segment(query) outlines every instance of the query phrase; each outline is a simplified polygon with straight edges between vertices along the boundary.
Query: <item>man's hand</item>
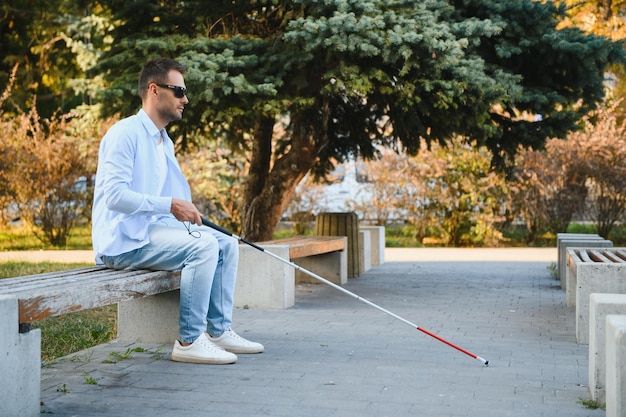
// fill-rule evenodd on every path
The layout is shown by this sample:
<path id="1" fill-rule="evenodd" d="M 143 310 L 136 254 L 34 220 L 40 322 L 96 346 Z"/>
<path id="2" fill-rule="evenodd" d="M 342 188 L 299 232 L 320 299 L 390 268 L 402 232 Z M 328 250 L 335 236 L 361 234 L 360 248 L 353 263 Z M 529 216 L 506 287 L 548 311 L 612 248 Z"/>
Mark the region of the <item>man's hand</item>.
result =
<path id="1" fill-rule="evenodd" d="M 177 220 L 182 222 L 187 221 L 197 225 L 201 225 L 201 215 L 193 203 L 187 201 L 182 199 L 172 198 L 171 208 L 171 212 Z"/>

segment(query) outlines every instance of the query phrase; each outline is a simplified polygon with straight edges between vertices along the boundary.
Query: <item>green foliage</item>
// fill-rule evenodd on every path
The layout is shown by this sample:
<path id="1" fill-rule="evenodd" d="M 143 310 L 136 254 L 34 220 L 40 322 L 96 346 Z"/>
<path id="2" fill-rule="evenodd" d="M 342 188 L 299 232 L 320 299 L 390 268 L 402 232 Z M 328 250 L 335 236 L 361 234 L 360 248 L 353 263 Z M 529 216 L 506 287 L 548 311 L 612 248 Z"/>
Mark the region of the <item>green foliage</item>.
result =
<path id="1" fill-rule="evenodd" d="M 145 59 L 158 55 L 180 59 L 189 69 L 187 80 L 191 99 L 184 121 L 168 128 L 183 152 L 206 146 L 212 136 L 227 140 L 230 149 L 245 154 L 246 162 L 235 171 L 241 176 L 251 165 L 233 204 L 215 203 L 233 224 L 240 223 L 245 238 L 268 238 L 299 182 L 310 171 L 322 177 L 338 162 L 357 155 L 366 159 L 378 157 L 385 146 L 418 154 L 423 140 L 430 146 L 461 136 L 492 151 L 492 165 L 510 169 L 519 146 L 540 149 L 547 137 L 560 138 L 579 126 L 579 119 L 602 100 L 604 73 L 623 61 L 623 45 L 569 26 L 565 9 L 551 2 L 474 0 L 465 1 L 301 0 L 263 0 L 251 2 L 212 1 L 210 8 L 201 0 L 163 2 L 110 0 L 96 1 L 7 2 L 0 20 L 0 44 L 7 53 L 0 69 L 7 76 L 14 63 L 21 63 L 25 73 L 20 73 L 14 98 L 19 108 L 37 93 L 39 102 L 54 103 L 41 113 L 47 118 L 59 104 L 65 110 L 96 97 L 106 114 L 134 114 L 140 102 L 136 94 L 137 75 Z M 622 2 L 613 2 L 605 16 L 618 15 L 623 8 Z M 601 2 L 578 2 L 593 9 L 604 10 Z M 225 171 L 211 162 L 210 172 Z M 200 198 L 208 199 L 215 195 L 208 190 Z M 62 244 L 63 236 L 49 236 Z M 232 180 L 221 180 L 216 190 Z"/>
<path id="2" fill-rule="evenodd" d="M 0 251 L 38 250 L 54 248 L 50 244 L 42 241 L 35 236 L 31 228 L 27 226 L 21 227 L 13 226 L 7 227 L 0 227 Z M 92 249 L 91 236 L 91 229 L 90 224 L 86 225 L 82 225 L 72 228 L 64 248 L 66 250 L 88 250 Z"/>
<path id="3" fill-rule="evenodd" d="M 139 20 L 135 14 L 139 3 L 129 3 L 119 11 L 118 17 L 134 15 L 112 33 L 121 42 L 100 62 L 100 70 L 107 70 L 112 86 L 108 91 L 113 109 L 129 113 L 139 104 L 125 99 L 134 88 L 139 67 L 145 58 L 159 54 L 178 58 L 189 67 L 190 91 L 198 91 L 185 125 L 193 130 L 207 122 L 221 123 L 224 130 L 241 139 L 241 132 L 253 132 L 256 114 L 276 115 L 322 108 L 326 96 L 330 111 L 327 131 L 331 145 L 324 148 L 319 165 L 323 173 L 332 158 L 340 160 L 352 151 L 373 157 L 372 137 L 389 145 L 400 141 L 408 151 L 419 149 L 419 139 L 447 140 L 456 133 L 470 136 L 491 149 L 497 157 L 513 156 L 519 143 L 536 146 L 549 136 L 561 137 L 575 126 L 576 121 L 603 97 L 603 66 L 621 59 L 621 45 L 573 29 L 555 30 L 564 13 L 550 3 L 526 1 L 415 2 L 339 1 L 322 2 L 302 0 L 293 2 L 259 2 L 241 5 L 232 10 L 232 2 L 217 2 L 212 10 L 199 12 L 200 2 L 170 3 L 145 7 Z M 392 137 L 382 133 L 376 123 L 387 116 L 394 131 Z M 523 119 L 522 114 L 542 115 L 541 123 Z M 215 22 L 209 33 L 206 22 Z M 184 16 L 188 17 L 184 26 L 179 23 Z M 207 16 L 203 21 L 192 16 Z"/>
<path id="4" fill-rule="evenodd" d="M 594 222 L 595 232 L 607 239 L 616 224 L 623 221 L 626 213 L 626 143 L 626 124 L 620 120 L 617 111 L 620 101 L 611 105 L 602 107 L 584 119 L 585 125 L 583 130 L 570 134 L 567 140 L 550 139 L 547 143 L 545 150 L 522 150 L 510 182 L 512 200 L 511 213 L 525 222 L 528 233 L 527 242 L 532 243 L 537 236 L 546 231 L 554 234 L 567 231 L 569 225 L 575 215 L 585 216 Z"/>
<path id="5" fill-rule="evenodd" d="M 5 278 L 10 278 L 43 273 L 48 272 L 60 271 L 70 269 L 89 266 L 93 266 L 93 264 L 67 263 L 41 262 L 34 263 L 32 262 L 9 261 L 0 263 L 0 279 Z"/>
<path id="6" fill-rule="evenodd" d="M 250 151 L 251 170 L 243 195 L 244 236 L 267 239 L 300 179 L 311 170 L 320 177 L 328 173 L 335 163 L 351 156 L 376 157 L 381 147 L 400 148 L 412 154 L 419 152 L 422 140 L 429 144 L 443 143 L 460 134 L 491 150 L 494 165 L 510 166 L 519 145 L 540 147 L 547 137 L 564 137 L 603 96 L 603 74 L 608 65 L 622 61 L 622 45 L 575 29 L 556 30 L 564 12 L 550 2 L 473 0 L 464 2 L 355 0 L 242 2 L 216 1 L 208 11 L 200 1 L 157 3 L 143 1 L 116 3 L 120 23 L 111 34 L 117 40 L 99 62 L 97 72 L 105 75 L 110 85 L 105 92 L 107 112 L 133 113 L 140 102 L 134 98 L 137 73 L 147 57 L 161 55 L 179 59 L 189 68 L 188 85 L 192 101 L 184 121 L 171 129 L 185 147 L 187 140 L 205 135 L 209 126 L 213 134 L 223 136 L 236 148 Z M 286 122 L 282 135 L 273 135 L 262 125 Z"/>
<path id="7" fill-rule="evenodd" d="M 0 99 L 0 128 L 6 135 L 0 146 L 0 151 L 5 157 L 0 164 L 0 224 L 4 224 L 9 220 L 18 217 L 31 227 L 32 232 L 43 242 L 62 247 L 66 245 L 72 228 L 89 217 L 92 197 L 90 184 L 91 172 L 95 171 L 96 150 L 94 136 L 104 121 L 93 119 L 90 107 L 84 107 L 68 115 L 55 114 L 49 118 L 42 118 L 34 106 L 28 112 L 15 106 L 12 113 L 3 110 L 2 103 L 13 103 L 13 93 L 17 88 L 16 84 L 18 71 L 16 67 Z"/>
<path id="8" fill-rule="evenodd" d="M 241 213 L 239 205 L 241 198 L 243 184 L 241 180 L 244 174 L 245 161 L 241 157 L 227 149 L 220 140 L 207 143 L 206 148 L 194 149 L 179 157 L 181 168 L 185 174 L 192 190 L 192 199 L 200 211 L 210 220 L 229 230 L 237 231 L 241 229 L 240 217 Z"/>
<path id="9" fill-rule="evenodd" d="M 117 306 L 114 305 L 73 313 L 67 315 L 39 320 L 32 323 L 34 328 L 40 328 L 42 332 L 42 360 L 47 361 L 86 349 L 115 339 L 116 335 Z"/>
<path id="10" fill-rule="evenodd" d="M 70 84 L 71 79 L 84 76 L 84 69 L 77 63 L 75 50 L 68 48 L 68 27 L 90 13 L 107 14 L 96 2 L 84 1 L 52 0 L 5 0 L 0 7 L 0 48 L 3 52 L 3 58 L 0 64 L 0 80 L 6 80 L 16 64 L 20 67 L 17 83 L 20 87 L 14 92 L 13 101 L 20 108 L 38 105 L 37 111 L 45 117 L 49 117 L 60 108 L 64 113 L 82 102 L 84 98 L 75 92 Z M 33 100 L 33 96 L 37 96 L 37 104 Z M 5 106 L 5 110 L 10 110 L 10 106 Z"/>

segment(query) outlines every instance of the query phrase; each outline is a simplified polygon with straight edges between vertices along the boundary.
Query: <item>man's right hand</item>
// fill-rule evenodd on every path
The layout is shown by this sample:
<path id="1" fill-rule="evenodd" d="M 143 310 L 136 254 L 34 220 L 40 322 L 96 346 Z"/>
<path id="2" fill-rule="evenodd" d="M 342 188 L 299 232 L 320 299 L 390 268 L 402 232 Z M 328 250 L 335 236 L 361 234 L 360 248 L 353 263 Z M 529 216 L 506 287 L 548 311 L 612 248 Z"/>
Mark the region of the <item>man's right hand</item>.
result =
<path id="1" fill-rule="evenodd" d="M 198 225 L 202 225 L 201 217 L 201 213 L 197 209 L 194 204 L 185 200 L 180 199 L 176 198 L 172 198 L 171 208 L 170 210 L 176 219 L 182 222 L 187 221 L 194 224 Z"/>

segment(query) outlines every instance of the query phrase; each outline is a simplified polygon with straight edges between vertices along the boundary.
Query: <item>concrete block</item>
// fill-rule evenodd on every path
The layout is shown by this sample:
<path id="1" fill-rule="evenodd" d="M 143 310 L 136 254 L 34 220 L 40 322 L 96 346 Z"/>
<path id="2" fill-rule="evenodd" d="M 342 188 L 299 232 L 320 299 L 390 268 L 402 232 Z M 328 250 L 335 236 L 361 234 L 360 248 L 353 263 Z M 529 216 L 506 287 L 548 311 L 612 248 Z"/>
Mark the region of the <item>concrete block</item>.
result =
<path id="1" fill-rule="evenodd" d="M 557 265 L 557 278 L 560 280 L 561 288 L 565 290 L 568 288 L 567 275 L 567 250 L 570 248 L 575 248 L 579 247 L 584 248 L 611 247 L 614 246 L 610 240 L 606 240 L 596 235 L 587 235 L 589 236 L 571 237 L 563 237 L 558 244 Z"/>
<path id="2" fill-rule="evenodd" d="M 359 269 L 361 273 L 365 272 L 371 269 L 371 243 L 370 232 L 363 230 L 359 230 L 359 263 Z"/>
<path id="3" fill-rule="evenodd" d="M 606 367 L 607 371 L 606 386 L 606 417 L 626 417 L 626 315 L 608 315 L 606 318 Z"/>
<path id="4" fill-rule="evenodd" d="M 118 303 L 118 340 L 126 342 L 133 342 L 163 344 L 173 343 L 179 336 L 179 322 L 180 290 L 175 290 L 147 297 Z"/>
<path id="5" fill-rule="evenodd" d="M 0 416 L 16 416 L 33 417 L 41 415 L 40 403 L 41 357 L 41 333 L 38 328 L 25 333 L 18 333 L 18 304 L 16 296 L 0 295 L 0 354 L 0 369 L 2 373 L 0 380 Z"/>
<path id="6" fill-rule="evenodd" d="M 560 269 L 561 265 L 565 265 L 566 261 L 566 252 L 561 248 L 563 240 L 580 239 L 588 239 L 599 240 L 603 238 L 597 234 L 591 234 L 569 233 L 557 233 L 556 244 L 557 242 L 557 274 L 556 279 L 561 279 L 564 275 L 565 271 Z"/>
<path id="7" fill-rule="evenodd" d="M 385 226 L 363 226 L 359 225 L 359 230 L 366 230 L 370 232 L 371 256 L 371 266 L 378 266 L 384 264 L 385 240 Z"/>
<path id="8" fill-rule="evenodd" d="M 590 316 L 589 339 L 589 389 L 592 399 L 601 404 L 606 403 L 606 392 L 605 388 L 606 374 L 606 332 L 605 325 L 607 316 L 613 314 L 626 314 L 626 294 L 605 294 L 593 293 L 590 297 Z"/>
<path id="9" fill-rule="evenodd" d="M 570 249 L 599 248 L 612 247 L 612 242 L 605 240 L 588 240 L 587 242 L 575 241 L 566 241 L 562 243 L 565 248 L 565 260 L 564 264 L 565 270 L 564 279 L 561 279 L 561 288 L 565 290 L 566 294 L 566 305 L 573 308 L 576 304 L 576 289 L 577 285 L 576 278 L 576 274 L 572 273 L 572 269 L 570 267 L 570 257 L 568 252 Z M 575 243 L 579 245 L 568 246 L 568 243 Z"/>
<path id="10" fill-rule="evenodd" d="M 562 241 L 575 239 L 582 240 L 600 240 L 604 238 L 596 234 L 584 234 L 562 233 L 557 233 L 557 269 L 556 280 L 562 280 L 565 275 L 565 270 L 564 265 L 566 265 L 566 248 L 563 248 Z"/>
<path id="11" fill-rule="evenodd" d="M 237 279 L 234 299 L 235 307 L 244 308 L 288 309 L 295 304 L 295 268 L 251 246 L 242 244 L 239 248 L 240 249 Z M 265 252 L 270 252 L 284 259 L 289 261 L 289 245 L 272 245 L 264 245 Z"/>
<path id="12" fill-rule="evenodd" d="M 576 295 L 575 299 L 576 317 L 576 337 L 579 344 L 589 344 L 589 318 L 590 294 L 595 293 L 626 294 L 626 259 L 621 259 L 622 256 L 626 258 L 626 250 L 622 248 L 591 249 L 587 248 L 568 249 L 568 265 L 570 273 L 574 274 L 576 281 Z M 615 261 L 611 259 L 617 259 L 622 261 Z"/>
<path id="13" fill-rule="evenodd" d="M 348 252 L 345 250 L 332 252 L 295 259 L 292 262 L 305 269 L 321 277 L 338 285 L 343 285 L 347 283 L 348 279 Z M 295 283 L 311 283 L 318 284 L 322 282 L 301 271 L 295 270 Z M 347 247 L 347 237 L 344 237 L 345 244 L 344 247 Z"/>

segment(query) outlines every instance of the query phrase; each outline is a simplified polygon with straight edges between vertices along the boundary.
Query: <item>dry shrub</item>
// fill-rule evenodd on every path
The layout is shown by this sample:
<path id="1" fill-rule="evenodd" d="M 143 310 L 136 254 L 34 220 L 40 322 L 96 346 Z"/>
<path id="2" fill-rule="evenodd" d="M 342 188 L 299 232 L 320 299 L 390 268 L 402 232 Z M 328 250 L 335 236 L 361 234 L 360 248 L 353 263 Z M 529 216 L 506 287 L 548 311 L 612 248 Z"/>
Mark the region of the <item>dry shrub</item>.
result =
<path id="1" fill-rule="evenodd" d="M 39 239 L 56 246 L 65 246 L 70 229 L 86 214 L 84 210 L 90 198 L 85 188 L 77 187 L 77 181 L 86 175 L 86 161 L 76 145 L 76 140 L 69 135 L 70 115 L 55 115 L 48 119 L 41 118 L 37 111 L 34 98 L 32 108 L 28 111 L 24 111 L 13 104 L 9 98 L 15 77 L 17 66 L 0 102 L 0 128 L 5 139 L 0 146 L 0 151 L 4 155 L 1 168 L 0 184 L 2 188 L 2 205 L 5 218 L 10 215 L 19 215 L 32 229 Z M 5 109 L 12 106 L 11 111 Z"/>

